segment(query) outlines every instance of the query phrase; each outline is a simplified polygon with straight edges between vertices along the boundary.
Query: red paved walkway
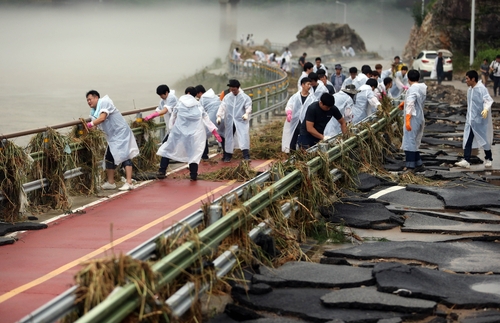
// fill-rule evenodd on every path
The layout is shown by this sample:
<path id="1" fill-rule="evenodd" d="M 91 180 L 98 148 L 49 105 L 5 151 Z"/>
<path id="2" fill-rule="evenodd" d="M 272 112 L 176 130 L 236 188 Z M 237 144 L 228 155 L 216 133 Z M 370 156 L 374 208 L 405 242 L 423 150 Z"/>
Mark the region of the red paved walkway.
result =
<path id="1" fill-rule="evenodd" d="M 0 247 L 0 323 L 15 322 L 27 315 L 67 289 L 73 284 L 73 276 L 79 270 L 81 262 L 88 259 L 113 254 L 126 253 L 158 233 L 200 208 L 202 201 L 217 198 L 241 184 L 233 182 L 216 182 L 167 179 L 160 181 L 155 181 L 96 205 L 86 208 L 86 214 L 69 216 L 51 223 L 47 229 L 38 231 L 29 231 L 19 235 L 19 240 L 14 244 Z M 265 167 L 269 162 L 253 161 L 252 166 L 256 168 L 260 166 Z"/>

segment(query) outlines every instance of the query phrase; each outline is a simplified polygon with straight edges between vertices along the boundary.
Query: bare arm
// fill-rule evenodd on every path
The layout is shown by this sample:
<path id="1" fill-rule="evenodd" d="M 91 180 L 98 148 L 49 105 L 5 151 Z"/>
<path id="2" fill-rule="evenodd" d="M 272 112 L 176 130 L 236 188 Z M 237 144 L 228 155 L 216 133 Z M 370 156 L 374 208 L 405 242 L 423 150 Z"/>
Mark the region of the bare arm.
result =
<path id="1" fill-rule="evenodd" d="M 98 118 L 92 121 L 92 124 L 93 122 L 94 126 L 96 126 L 102 123 L 106 120 L 108 114 L 105 112 L 101 112 Z"/>
<path id="2" fill-rule="evenodd" d="M 321 140 L 325 139 L 324 138 L 324 135 L 323 135 L 317 131 L 314 127 L 314 122 L 308 121 L 306 121 L 306 128 L 308 132 L 308 133 L 317 138 Z"/>

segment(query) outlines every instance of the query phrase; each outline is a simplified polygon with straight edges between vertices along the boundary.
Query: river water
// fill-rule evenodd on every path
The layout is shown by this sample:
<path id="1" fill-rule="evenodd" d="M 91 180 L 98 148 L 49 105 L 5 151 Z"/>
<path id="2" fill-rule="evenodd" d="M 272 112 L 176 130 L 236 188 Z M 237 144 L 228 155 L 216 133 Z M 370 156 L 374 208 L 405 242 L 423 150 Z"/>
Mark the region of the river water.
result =
<path id="1" fill-rule="evenodd" d="M 211 4 L 186 4 L 181 1 L 171 1 L 161 5 L 147 6 L 121 6 L 114 4 L 98 3 L 33 6 L 0 6 L 0 134 L 4 134 L 52 125 L 88 117 L 88 107 L 85 100 L 85 93 L 92 88 L 104 95 L 108 94 L 120 110 L 124 111 L 156 105 L 159 99 L 155 92 L 156 86 L 163 83 L 172 84 L 184 77 L 190 76 L 211 63 L 218 57 L 223 57 L 227 54 L 229 41 L 220 41 L 219 36 L 220 9 L 217 1 Z M 262 9 L 240 7 L 237 13 L 238 27 L 237 35 L 253 33 L 256 43 L 262 43 L 266 39 L 279 43 L 291 43 L 300 30 L 307 25 L 322 22 L 333 22 L 337 19 L 343 19 L 343 6 L 340 13 L 336 5 L 303 7 L 284 6 Z M 349 23 L 365 40 L 368 49 L 375 50 L 384 46 L 402 49 L 407 39 L 412 22 L 409 14 L 393 15 L 389 23 L 373 17 L 374 13 L 383 18 L 382 13 L 375 7 L 364 12 L 348 13 Z M 385 40 L 382 44 L 373 38 L 385 33 Z M 29 138 L 21 138 L 14 141 L 19 144 L 25 144 Z"/>

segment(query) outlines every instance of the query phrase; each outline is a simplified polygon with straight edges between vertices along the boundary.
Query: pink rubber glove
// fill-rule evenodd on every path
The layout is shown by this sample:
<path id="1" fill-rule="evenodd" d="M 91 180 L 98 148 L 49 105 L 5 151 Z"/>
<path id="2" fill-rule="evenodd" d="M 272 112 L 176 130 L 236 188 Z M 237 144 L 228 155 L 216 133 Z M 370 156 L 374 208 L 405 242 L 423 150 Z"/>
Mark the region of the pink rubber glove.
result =
<path id="1" fill-rule="evenodd" d="M 220 143 L 222 142 L 222 138 L 221 137 L 217 132 L 218 131 L 214 129 L 212 132 L 212 133 L 218 142 Z"/>
<path id="2" fill-rule="evenodd" d="M 93 127 L 94 127 L 94 126 L 93 122 L 88 122 L 87 124 L 87 128 L 90 129 Z"/>
<path id="3" fill-rule="evenodd" d="M 287 122 L 291 122 L 292 116 L 292 112 L 291 110 L 287 110 L 286 112 L 287 114 L 286 122 L 287 120 Z"/>
<path id="4" fill-rule="evenodd" d="M 408 90 L 410 88 L 407 86 L 403 86 L 404 91 L 405 90 Z"/>
<path id="5" fill-rule="evenodd" d="M 147 116 L 142 119 L 145 121 L 149 121 L 149 120 L 159 116 L 159 112 L 156 111 Z"/>

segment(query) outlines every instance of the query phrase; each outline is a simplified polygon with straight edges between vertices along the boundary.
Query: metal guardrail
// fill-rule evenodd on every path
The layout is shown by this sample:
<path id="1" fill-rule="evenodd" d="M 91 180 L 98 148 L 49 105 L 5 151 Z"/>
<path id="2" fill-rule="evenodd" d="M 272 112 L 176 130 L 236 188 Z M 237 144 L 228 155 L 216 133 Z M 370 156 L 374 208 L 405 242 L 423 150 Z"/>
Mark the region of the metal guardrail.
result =
<path id="1" fill-rule="evenodd" d="M 295 188 L 301 182 L 301 175 L 299 171 L 293 171 L 276 182 L 261 192 L 245 201 L 242 207 L 231 211 L 222 218 L 220 212 L 220 205 L 224 200 L 230 202 L 238 196 L 244 196 L 246 191 L 253 185 L 262 185 L 269 180 L 270 173 L 266 172 L 247 182 L 213 202 L 210 208 L 211 217 L 216 221 L 197 235 L 197 244 L 190 240 L 162 259 L 153 266 L 153 270 L 161 274 L 160 286 L 171 282 L 202 255 L 213 251 L 220 243 L 245 221 L 249 215 L 258 213 L 284 194 Z M 134 284 L 130 284 L 119 288 L 104 301 L 76 322 L 119 322 L 135 309 L 138 304 L 138 298 Z M 69 290 L 43 307 L 24 318 L 19 322 L 53 322 L 72 309 L 74 298 L 73 293 L 76 287 Z M 152 255 L 156 248 L 156 241 L 162 237 L 168 237 L 188 227 L 195 228 L 203 222 L 203 212 L 199 210 L 184 219 L 181 223 L 174 225 L 131 251 L 129 255 L 137 259 L 146 260 Z M 192 283 L 188 283 L 166 301 L 175 315 L 180 316 L 189 308 L 193 299 L 193 287 Z M 339 146 L 331 146 L 334 142 L 334 137 L 327 143 L 310 148 L 310 152 L 320 149 L 325 149 L 329 160 L 340 158 L 342 149 L 355 147 L 359 141 L 357 138 L 365 139 L 369 134 L 368 130 L 364 130 L 344 142 Z M 217 277 L 222 277 L 233 267 L 238 250 L 238 246 L 233 246 L 214 261 Z M 374 123 L 371 127 L 373 131 L 378 131 L 400 114 L 399 110 L 394 108 L 387 119 L 383 118 Z M 318 156 L 307 162 L 311 176 L 321 168 L 321 160 Z M 250 238 L 255 238 L 259 232 L 268 233 L 269 229 L 262 223 L 249 232 Z M 281 207 L 286 217 L 291 212 L 291 203 L 287 203 Z M 329 171 L 334 180 L 340 179 L 340 172 L 336 169 Z M 361 122 L 374 120 L 376 116 L 372 115 Z M 202 286 L 200 293 L 206 290 L 209 286 Z M 276 104 L 268 106 L 273 108 Z"/>
<path id="2" fill-rule="evenodd" d="M 274 67 L 258 63 L 251 64 L 244 67 L 244 71 L 240 69 L 240 64 L 231 60 L 229 64 L 230 70 L 239 71 L 243 72 L 236 74 L 244 77 L 247 75 L 257 75 L 268 82 L 242 89 L 251 97 L 253 104 L 253 111 L 250 117 L 250 125 L 253 125 L 254 120 L 259 123 L 262 122 L 262 117 L 267 120 L 270 114 L 274 114 L 283 108 L 288 98 L 287 87 L 288 89 L 288 80 L 286 72 Z M 3 140 L 35 134 L 47 131 L 48 128 L 59 129 L 80 125 L 81 121 L 73 121 L 51 126 L 2 135 L 0 133 L 0 140 Z M 41 178 L 22 185 L 26 193 L 48 186 L 48 182 L 46 178 Z M 142 112 L 150 111 L 156 108 L 156 106 L 121 112 L 125 116 L 136 114 L 138 118 L 142 117 Z M 66 179 L 82 175 L 81 168 L 77 168 L 66 171 L 64 175 Z M 34 152 L 29 155 L 34 161 L 44 159 L 44 152 Z M 71 152 L 83 149 L 85 149 L 80 143 L 70 143 Z M 134 135 L 141 135 L 143 132 L 143 128 L 132 128 Z M 165 124 L 161 122 L 156 124 L 156 129 L 161 132 L 164 128 Z M 0 191 L 0 202 L 5 198 Z M 98 163 L 98 168 L 103 163 Z M 89 117 L 86 121 L 90 121 Z"/>
<path id="3" fill-rule="evenodd" d="M 261 122 L 260 118 L 263 116 L 267 119 L 269 114 L 283 109 L 288 99 L 287 89 L 288 85 L 288 81 L 286 73 L 276 68 L 270 68 L 261 64 L 255 64 L 254 67 L 260 74 L 264 69 L 272 81 L 247 88 L 242 89 L 247 93 L 252 93 L 251 97 L 253 102 L 255 99 L 258 103 L 254 105 L 254 111 L 251 116 L 255 121 Z M 74 309 L 75 307 L 74 303 L 76 299 L 74 293 L 78 286 L 73 286 L 62 294 L 23 318 L 18 322 L 23 323 L 28 323 L 55 322 Z M 150 258 L 156 249 L 156 242 L 161 238 L 170 236 L 184 230 L 188 227 L 195 228 L 202 224 L 203 218 L 203 212 L 201 209 L 186 217 L 185 219 L 167 229 L 130 251 L 128 255 L 135 259 L 142 260 L 146 260 Z M 237 197 L 244 196 L 249 187 L 253 185 L 263 185 L 269 178 L 269 173 L 266 172 L 239 186 L 228 193 L 224 196 L 217 199 L 212 203 L 219 204 L 224 200 L 230 203 Z M 42 179 L 25 184 L 32 190 L 38 189 L 46 185 L 46 179 Z M 46 131 L 46 128 L 41 128 L 16 134 L 21 136 Z M 123 115 L 148 111 L 157 107 L 150 107 L 142 109 L 124 112 Z M 66 171 L 68 178 L 76 176 L 80 169 Z M 76 125 L 80 123 L 79 121 L 56 126 L 60 128 Z M 136 127 L 133 134 L 141 134 L 141 129 Z M 166 124 L 158 122 L 157 127 L 162 129 Z M 71 146 L 72 150 L 79 148 Z M 9 138 L 16 137 L 11 134 Z M 226 253 L 226 259 L 230 258 Z M 221 275 L 226 273 L 220 271 Z M 0 194 L 0 200 L 3 198 Z M 219 262 L 224 263 L 221 259 Z"/>

